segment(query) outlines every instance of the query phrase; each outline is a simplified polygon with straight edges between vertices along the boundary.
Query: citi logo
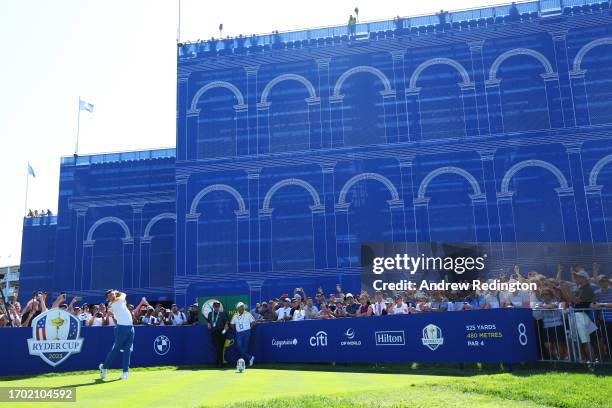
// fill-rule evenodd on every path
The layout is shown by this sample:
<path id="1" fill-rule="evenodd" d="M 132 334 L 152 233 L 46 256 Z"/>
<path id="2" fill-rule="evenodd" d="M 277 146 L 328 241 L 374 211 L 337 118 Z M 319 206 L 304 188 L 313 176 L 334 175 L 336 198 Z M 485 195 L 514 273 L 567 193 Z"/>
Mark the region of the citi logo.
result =
<path id="1" fill-rule="evenodd" d="M 349 340 L 352 340 L 355 336 L 355 332 L 353 328 L 348 328 L 344 334 Z"/>
<path id="2" fill-rule="evenodd" d="M 312 347 L 326 347 L 328 344 L 327 333 L 324 331 L 320 331 L 310 338 L 309 342 Z"/>
<path id="3" fill-rule="evenodd" d="M 401 345 L 405 345 L 405 341 L 404 330 L 400 331 L 379 331 L 375 332 L 375 342 L 377 346 Z"/>

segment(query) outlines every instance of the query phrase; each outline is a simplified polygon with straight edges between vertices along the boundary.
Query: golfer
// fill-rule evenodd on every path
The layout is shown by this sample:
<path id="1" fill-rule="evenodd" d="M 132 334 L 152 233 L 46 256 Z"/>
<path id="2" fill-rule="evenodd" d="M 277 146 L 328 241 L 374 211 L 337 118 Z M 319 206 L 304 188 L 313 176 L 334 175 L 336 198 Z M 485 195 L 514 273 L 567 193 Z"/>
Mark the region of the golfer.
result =
<path id="1" fill-rule="evenodd" d="M 252 366 L 255 358 L 249 352 L 249 343 L 251 330 L 256 324 L 255 320 L 249 311 L 245 311 L 245 303 L 240 302 L 236 305 L 237 311 L 230 322 L 232 329 L 236 330 L 236 343 L 241 357 L 248 361 L 250 366 Z"/>
<path id="2" fill-rule="evenodd" d="M 114 317 L 116 321 L 116 325 L 114 329 L 115 340 L 112 348 L 103 363 L 99 365 L 100 375 L 100 379 L 105 379 L 108 369 L 112 363 L 118 352 L 123 352 L 122 374 L 120 379 L 127 380 L 131 354 L 133 348 L 134 332 L 132 316 L 127 307 L 126 300 L 126 294 L 113 290 L 106 291 L 106 298 L 108 302 L 108 310 Z"/>

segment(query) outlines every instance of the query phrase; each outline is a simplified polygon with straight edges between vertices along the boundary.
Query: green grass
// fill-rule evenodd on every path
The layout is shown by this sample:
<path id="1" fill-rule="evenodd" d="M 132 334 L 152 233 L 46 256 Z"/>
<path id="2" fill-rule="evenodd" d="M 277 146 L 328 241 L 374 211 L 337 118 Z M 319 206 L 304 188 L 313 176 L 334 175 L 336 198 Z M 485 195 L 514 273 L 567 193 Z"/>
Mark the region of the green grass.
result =
<path id="1" fill-rule="evenodd" d="M 105 382 L 96 381 L 96 371 L 44 375 L 25 378 L 0 378 L 0 386 L 7 387 L 77 387 L 77 403 L 41 404 L 13 404 L 10 406 L 106 407 L 113 406 L 130 407 L 188 407 L 211 406 L 250 407 L 332 407 L 336 406 L 367 407 L 502 407 L 612 407 L 612 378 L 606 373 L 598 375 L 588 372 L 546 372 L 540 369 L 519 369 L 510 374 L 494 368 L 459 370 L 455 368 L 403 366 L 368 366 L 364 365 L 342 366 L 287 366 L 281 367 L 261 366 L 238 375 L 233 369 L 217 370 L 188 367 L 181 368 L 167 367 L 132 369 L 128 381 L 117 381 L 120 371 L 111 371 Z"/>

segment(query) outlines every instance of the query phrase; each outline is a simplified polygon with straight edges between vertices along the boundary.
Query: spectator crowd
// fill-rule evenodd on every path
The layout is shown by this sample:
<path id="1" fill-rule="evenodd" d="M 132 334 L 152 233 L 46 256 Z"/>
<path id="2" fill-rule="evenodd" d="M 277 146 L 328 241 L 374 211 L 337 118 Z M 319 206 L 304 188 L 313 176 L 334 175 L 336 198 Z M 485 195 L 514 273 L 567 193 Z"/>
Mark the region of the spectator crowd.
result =
<path id="1" fill-rule="evenodd" d="M 320 287 L 312 297 L 302 288 L 295 288 L 291 294 L 287 293 L 264 302 L 256 303 L 250 311 L 257 322 L 289 322 L 316 319 L 358 318 L 419 313 L 504 308 L 531 308 L 536 319 L 543 354 L 553 359 L 568 359 L 569 355 L 567 328 L 572 325 L 584 359 L 592 361 L 596 355 L 610 354 L 610 339 L 612 335 L 612 292 L 609 278 L 600 272 L 600 266 L 594 263 L 590 274 L 583 267 L 571 265 L 569 279 L 565 280 L 566 270 L 564 265 L 559 263 L 555 277 L 548 277 L 536 272 L 529 272 L 525 277 L 517 264 L 511 277 L 499 276 L 500 281 L 536 283 L 537 290 L 508 292 L 492 290 L 482 291 L 432 291 L 377 292 L 371 297 L 365 290 L 358 293 L 344 293 L 339 284 L 335 291 L 326 295 Z M 190 305 L 187 310 L 174 304 L 168 309 L 160 303 L 150 304 L 144 296 L 136 306 L 129 303 L 134 325 L 163 326 L 193 325 L 199 321 L 198 303 Z M 38 292 L 22 307 L 13 295 L 6 303 L 0 299 L 0 327 L 28 327 L 35 316 L 47 310 L 47 292 Z M 66 294 L 59 294 L 51 306 L 61 308 L 73 314 L 87 326 L 97 327 L 117 325 L 115 319 L 104 303 L 96 304 L 77 304 L 80 299 L 76 296 L 67 304 Z M 569 311 L 573 312 L 571 322 L 567 317 Z M 604 340 L 597 338 L 596 332 L 601 334 Z"/>
<path id="2" fill-rule="evenodd" d="M 43 209 L 39 211 L 38 209 L 29 209 L 27 213 L 27 217 L 35 218 L 37 217 L 41 217 L 52 216 L 53 214 L 51 210 L 49 209 Z"/>
<path id="3" fill-rule="evenodd" d="M 137 306 L 128 303 L 128 308 L 132 314 L 133 325 L 162 326 L 178 326 L 196 324 L 198 319 L 198 309 L 197 304 L 192 305 L 187 312 L 182 308 L 173 303 L 169 309 L 164 307 L 161 303 L 156 303 L 154 307 L 143 297 Z M 40 314 L 48 310 L 47 301 L 48 294 L 44 292 L 39 292 L 34 294 L 23 308 L 13 295 L 7 301 L 0 299 L 0 327 L 30 327 L 33 319 Z M 77 302 L 81 299 L 77 296 L 73 297 L 70 303 L 66 303 L 66 294 L 62 293 L 57 296 L 50 308 L 60 308 L 74 315 L 81 321 L 83 326 L 99 327 L 104 326 L 113 326 L 117 324 L 115 317 L 108 309 L 106 303 L 94 304 L 83 303 L 78 306 Z"/>

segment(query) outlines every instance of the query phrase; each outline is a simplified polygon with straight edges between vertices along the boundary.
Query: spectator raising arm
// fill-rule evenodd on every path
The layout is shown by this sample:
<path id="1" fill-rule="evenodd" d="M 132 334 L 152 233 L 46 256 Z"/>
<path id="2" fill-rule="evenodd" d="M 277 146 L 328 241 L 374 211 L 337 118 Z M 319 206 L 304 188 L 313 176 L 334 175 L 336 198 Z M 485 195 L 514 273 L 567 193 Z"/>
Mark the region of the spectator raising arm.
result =
<path id="1" fill-rule="evenodd" d="M 557 266 L 557 270 L 555 279 L 557 282 L 561 282 L 564 270 L 565 269 L 563 264 L 559 263 Z"/>
<path id="2" fill-rule="evenodd" d="M 141 309 L 145 306 L 149 306 L 149 304 L 145 297 L 142 297 L 140 302 L 135 309 L 134 308 L 133 314 L 137 319 L 140 317 L 140 313 Z"/>
<path id="3" fill-rule="evenodd" d="M 51 308 L 52 309 L 59 307 L 60 304 L 66 300 L 66 294 L 64 293 L 60 293 L 55 300 L 52 305 Z M 44 301 L 43 304 L 45 303 Z"/>

